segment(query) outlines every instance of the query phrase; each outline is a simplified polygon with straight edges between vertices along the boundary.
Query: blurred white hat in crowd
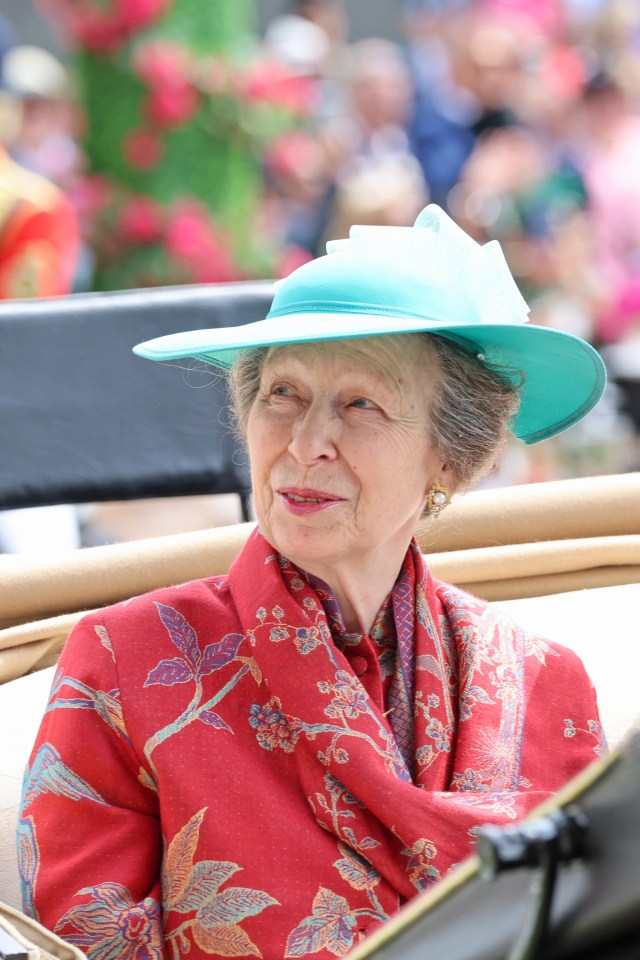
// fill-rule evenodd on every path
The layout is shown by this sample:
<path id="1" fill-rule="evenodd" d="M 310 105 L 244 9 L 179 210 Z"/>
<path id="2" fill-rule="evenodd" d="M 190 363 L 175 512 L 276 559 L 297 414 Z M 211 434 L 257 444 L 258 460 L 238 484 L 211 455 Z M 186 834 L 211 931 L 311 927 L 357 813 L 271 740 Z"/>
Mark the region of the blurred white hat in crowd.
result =
<path id="1" fill-rule="evenodd" d="M 329 52 L 331 42 L 326 32 L 318 25 L 302 17 L 294 15 L 283 15 L 272 22 L 266 31 L 264 39 L 266 45 L 277 57 L 280 61 L 298 73 L 317 73 Z"/>
<path id="2" fill-rule="evenodd" d="M 69 93 L 69 78 L 66 68 L 52 53 L 41 47 L 21 44 L 10 48 L 3 58 L 3 78 L 6 89 L 19 99 L 64 99 Z"/>

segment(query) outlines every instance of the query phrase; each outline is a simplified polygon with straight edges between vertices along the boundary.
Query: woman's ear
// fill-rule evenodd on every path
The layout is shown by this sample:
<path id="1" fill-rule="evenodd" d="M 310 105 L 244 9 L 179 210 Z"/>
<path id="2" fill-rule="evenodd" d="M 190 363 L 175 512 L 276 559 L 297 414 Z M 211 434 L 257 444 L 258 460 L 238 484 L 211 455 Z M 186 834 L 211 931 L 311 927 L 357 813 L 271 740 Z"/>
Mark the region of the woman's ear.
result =
<path id="1" fill-rule="evenodd" d="M 440 468 L 429 480 L 425 492 L 425 499 L 427 501 L 435 485 L 440 485 L 447 493 L 447 504 L 457 490 L 458 484 L 457 480 L 452 471 L 446 463 L 441 463 Z"/>
<path id="2" fill-rule="evenodd" d="M 458 481 L 456 476 L 447 464 L 443 462 L 438 478 L 441 484 L 447 488 L 451 497 L 457 492 L 458 486 Z"/>

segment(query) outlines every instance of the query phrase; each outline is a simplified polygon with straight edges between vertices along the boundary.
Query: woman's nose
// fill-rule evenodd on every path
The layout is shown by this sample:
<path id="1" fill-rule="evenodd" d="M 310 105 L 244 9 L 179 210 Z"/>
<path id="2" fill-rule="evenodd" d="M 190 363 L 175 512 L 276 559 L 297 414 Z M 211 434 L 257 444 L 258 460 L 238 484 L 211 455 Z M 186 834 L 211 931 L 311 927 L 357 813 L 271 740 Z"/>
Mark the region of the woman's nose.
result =
<path id="1" fill-rule="evenodd" d="M 335 426 L 334 419 L 329 411 L 325 408 L 311 404 L 295 421 L 293 425 L 288 450 L 299 463 L 306 464 L 311 464 L 318 460 L 329 459 L 334 459 L 337 454 L 335 443 Z"/>

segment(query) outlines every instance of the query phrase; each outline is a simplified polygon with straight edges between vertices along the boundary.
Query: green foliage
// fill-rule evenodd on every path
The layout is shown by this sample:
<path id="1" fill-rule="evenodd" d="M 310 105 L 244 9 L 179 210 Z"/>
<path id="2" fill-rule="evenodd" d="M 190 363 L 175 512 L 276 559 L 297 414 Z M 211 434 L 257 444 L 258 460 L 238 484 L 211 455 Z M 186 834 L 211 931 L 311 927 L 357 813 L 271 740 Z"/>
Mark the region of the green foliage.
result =
<path id="1" fill-rule="evenodd" d="M 109 0 L 51 0 L 76 34 L 78 76 L 86 110 L 86 127 L 83 140 L 87 170 L 85 189 L 89 243 L 96 255 L 95 289 L 105 290 L 185 282 L 203 282 L 273 275 L 280 251 L 261 235 L 260 221 L 263 198 L 263 155 L 269 143 L 301 121 L 300 98 L 279 65 L 268 64 L 255 36 L 255 1 L 247 0 L 129 0 L 128 8 L 115 7 Z M 78 10 L 88 19 L 78 25 Z"/>

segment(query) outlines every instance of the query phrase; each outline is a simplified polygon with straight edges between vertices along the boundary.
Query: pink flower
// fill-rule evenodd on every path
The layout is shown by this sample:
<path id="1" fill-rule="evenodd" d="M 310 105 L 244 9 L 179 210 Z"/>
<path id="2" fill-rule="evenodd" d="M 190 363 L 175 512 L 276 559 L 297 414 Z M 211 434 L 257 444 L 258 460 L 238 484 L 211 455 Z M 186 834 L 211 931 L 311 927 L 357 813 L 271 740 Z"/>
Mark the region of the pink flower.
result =
<path id="1" fill-rule="evenodd" d="M 162 223 L 162 210 L 159 204 L 149 196 L 144 195 L 132 196 L 127 203 L 121 209 L 119 217 L 119 227 L 122 238 L 125 242 L 133 244 L 150 244 L 156 242 L 161 237 Z"/>
<path id="2" fill-rule="evenodd" d="M 140 129 L 132 132 L 125 139 L 123 145 L 123 154 L 128 163 L 137 169 L 148 170 L 155 168 L 162 158 L 163 152 L 162 144 L 157 135 L 147 130 Z"/>
<path id="3" fill-rule="evenodd" d="M 134 56 L 133 63 L 136 73 L 150 89 L 144 108 L 147 117 L 153 124 L 163 127 L 169 127 L 185 123 L 196 111 L 200 102 L 198 92 L 190 81 L 191 65 L 188 52 L 176 44 L 164 41 L 149 41 L 139 47 Z"/>
<path id="4" fill-rule="evenodd" d="M 107 54 L 117 49 L 130 35 L 147 27 L 163 13 L 174 0 L 104 0 L 100 2 L 84 0 L 40 0 L 40 7 L 59 22 L 62 34 L 73 42 L 96 52 Z"/>
<path id="5" fill-rule="evenodd" d="M 229 66 L 221 57 L 211 57 L 200 64 L 199 69 L 199 85 L 209 94 L 218 95 L 226 91 L 230 82 L 230 71 Z"/>
<path id="6" fill-rule="evenodd" d="M 71 14 L 70 32 L 80 44 L 93 51 L 107 53 L 111 52 L 120 46 L 124 38 L 120 22 L 114 17 L 95 9 L 88 9 L 84 11 L 79 10 Z"/>
<path id="7" fill-rule="evenodd" d="M 176 206 L 167 226 L 165 234 L 167 254 L 187 267 L 195 283 L 225 282 L 237 279 L 239 272 L 228 251 L 229 241 L 223 237 L 214 224 L 208 210 L 193 200 L 185 200 Z"/>
<path id="8" fill-rule="evenodd" d="M 139 45 L 132 57 L 132 64 L 135 71 L 145 84 L 152 88 L 178 85 L 185 83 L 189 65 L 187 52 L 175 44 L 164 41 L 152 40 Z"/>
<path id="9" fill-rule="evenodd" d="M 80 179 L 75 187 L 73 195 L 74 203 L 81 217 L 91 218 L 105 210 L 112 202 L 114 191 L 113 185 L 106 177 L 98 175 L 88 175 Z"/>
<path id="10" fill-rule="evenodd" d="M 198 109 L 199 99 L 197 90 L 189 83 L 181 81 L 173 84 L 155 88 L 150 92 L 145 105 L 145 112 L 148 119 L 159 126 L 167 127 L 179 125 L 189 120 Z"/>
<path id="11" fill-rule="evenodd" d="M 209 222 L 209 214 L 197 202 L 186 200 L 177 204 L 169 222 L 166 235 L 168 251 L 179 257 L 190 259 L 197 257 L 204 248 L 216 243 L 217 239 Z"/>
<path id="12" fill-rule="evenodd" d="M 300 131 L 291 131 L 280 136 L 276 139 L 266 153 L 265 162 L 268 170 L 277 178 L 294 176 L 298 177 L 301 171 L 306 171 L 316 168 L 318 164 L 319 148 L 318 143 L 307 133 Z"/>
<path id="13" fill-rule="evenodd" d="M 194 283 L 226 283 L 240 280 L 240 270 L 229 255 L 223 250 L 219 248 L 212 255 L 202 259 L 192 266 Z"/>
<path id="14" fill-rule="evenodd" d="M 245 76 L 240 91 L 248 102 L 266 102 L 284 107 L 295 113 L 304 114 L 309 113 L 316 104 L 318 94 L 316 81 L 312 77 L 304 76 L 290 72 L 285 66 L 275 60 L 262 60 L 254 63 Z"/>
<path id="15" fill-rule="evenodd" d="M 163 13 L 169 5 L 170 0 L 114 0 L 120 22 L 127 33 L 134 32 L 150 25 Z"/>

